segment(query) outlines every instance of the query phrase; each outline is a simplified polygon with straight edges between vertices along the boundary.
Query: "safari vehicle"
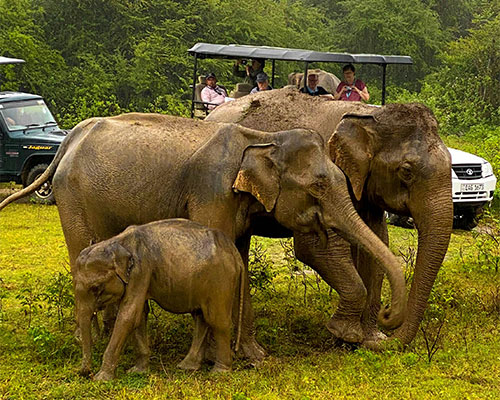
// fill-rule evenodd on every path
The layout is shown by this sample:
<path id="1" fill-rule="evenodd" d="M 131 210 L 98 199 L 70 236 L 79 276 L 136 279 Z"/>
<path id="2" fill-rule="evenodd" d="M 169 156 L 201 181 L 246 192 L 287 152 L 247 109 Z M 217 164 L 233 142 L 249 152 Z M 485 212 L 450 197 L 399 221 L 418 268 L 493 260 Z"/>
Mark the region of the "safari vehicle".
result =
<path id="1" fill-rule="evenodd" d="M 304 63 L 304 75 L 303 82 L 307 81 L 308 69 L 312 63 L 373 64 L 381 66 L 382 70 L 382 105 L 385 105 L 386 91 L 386 79 L 387 65 L 393 64 L 408 65 L 414 64 L 410 56 L 391 55 L 359 54 L 320 52 L 308 50 L 260 46 L 252 46 L 232 44 L 226 45 L 203 43 L 197 43 L 187 52 L 194 57 L 194 63 L 191 111 L 191 116 L 194 116 L 195 108 L 204 105 L 196 96 L 197 91 L 201 91 L 201 84 L 196 82 L 197 78 L 198 60 L 210 58 L 231 59 L 245 59 L 258 58 L 272 61 L 271 86 L 274 86 L 276 61 L 291 61 Z M 477 225 L 478 219 L 484 207 L 491 202 L 495 190 L 496 180 L 490 164 L 484 159 L 459 150 L 449 149 L 452 156 L 452 178 L 454 213 L 454 228 L 471 229 Z M 404 216 L 389 214 L 389 222 L 402 226 L 413 226 L 411 219 Z"/>
<path id="2" fill-rule="evenodd" d="M 360 54 L 321 52 L 308 50 L 265 46 L 255 46 L 231 44 L 227 45 L 204 43 L 197 43 L 187 52 L 194 57 L 194 64 L 191 105 L 191 117 L 195 117 L 195 111 L 204 108 L 205 104 L 200 98 L 199 94 L 204 85 L 202 81 L 197 83 L 198 77 L 198 59 L 216 58 L 225 59 L 263 59 L 272 61 L 271 84 L 274 88 L 275 72 L 275 61 L 298 62 L 304 62 L 304 82 L 306 82 L 309 68 L 311 63 L 374 64 L 382 66 L 382 105 L 385 104 L 386 90 L 386 73 L 387 65 L 392 64 L 396 64 L 409 65 L 413 64 L 412 58 L 408 56 L 392 55 Z"/>
<path id="3" fill-rule="evenodd" d="M 13 182 L 27 186 L 40 176 L 52 161 L 59 146 L 66 134 L 64 131 L 60 130 L 53 116 L 41 96 L 18 92 L 0 92 L 0 182 Z M 31 196 L 36 201 L 48 204 L 54 203 L 54 197 L 51 183 L 47 182 Z M 0 57 L 0 64 L 22 63 L 24 60 Z"/>

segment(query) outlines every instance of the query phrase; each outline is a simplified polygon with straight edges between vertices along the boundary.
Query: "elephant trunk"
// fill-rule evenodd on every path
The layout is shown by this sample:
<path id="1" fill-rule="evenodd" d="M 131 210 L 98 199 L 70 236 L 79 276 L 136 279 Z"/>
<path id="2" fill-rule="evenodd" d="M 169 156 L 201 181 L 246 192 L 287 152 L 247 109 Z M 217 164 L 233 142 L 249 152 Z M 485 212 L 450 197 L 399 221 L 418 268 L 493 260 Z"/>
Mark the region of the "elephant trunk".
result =
<path id="1" fill-rule="evenodd" d="M 449 245 L 453 222 L 453 205 L 451 191 L 451 176 L 450 179 L 443 179 L 438 182 L 440 190 L 428 190 L 428 193 L 432 193 L 432 199 L 415 196 L 420 204 L 410 210 L 418 230 L 418 249 L 413 279 L 408 300 L 408 315 L 402 326 L 396 331 L 394 337 L 398 339 L 404 344 L 408 344 L 415 338 L 422 320 L 433 285 Z M 423 202 L 426 207 L 421 207 Z M 450 182 L 448 188 L 447 182 Z"/>
<path id="2" fill-rule="evenodd" d="M 355 210 L 349 195 L 345 189 L 338 188 L 333 188 L 333 192 L 329 196 L 325 196 L 322 206 L 324 213 L 324 224 L 328 227 L 333 227 L 339 234 L 347 239 L 350 243 L 358 245 L 363 248 L 376 259 L 379 264 L 386 273 L 392 290 L 392 296 L 391 307 L 383 309 L 379 314 L 379 323 L 384 327 L 388 329 L 395 329 L 403 323 L 406 315 L 406 290 L 403 270 L 395 256 L 376 234 L 367 226 Z M 326 211 L 330 209 L 335 210 L 335 214 Z"/>

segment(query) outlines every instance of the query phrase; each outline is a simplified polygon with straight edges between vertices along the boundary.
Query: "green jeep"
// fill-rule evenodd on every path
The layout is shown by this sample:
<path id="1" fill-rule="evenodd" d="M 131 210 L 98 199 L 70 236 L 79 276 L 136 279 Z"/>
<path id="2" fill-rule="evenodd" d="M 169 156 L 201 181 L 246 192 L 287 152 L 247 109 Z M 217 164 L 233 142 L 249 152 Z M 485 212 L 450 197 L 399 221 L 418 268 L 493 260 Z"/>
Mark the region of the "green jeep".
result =
<path id="1" fill-rule="evenodd" d="M 51 162 L 60 144 L 66 135 L 65 131 L 60 130 L 55 120 L 41 96 L 17 92 L 0 92 L 0 182 L 13 182 L 27 186 L 39 177 Z M 36 201 L 48 204 L 55 203 L 51 182 L 47 182 L 33 194 L 32 198 Z"/>

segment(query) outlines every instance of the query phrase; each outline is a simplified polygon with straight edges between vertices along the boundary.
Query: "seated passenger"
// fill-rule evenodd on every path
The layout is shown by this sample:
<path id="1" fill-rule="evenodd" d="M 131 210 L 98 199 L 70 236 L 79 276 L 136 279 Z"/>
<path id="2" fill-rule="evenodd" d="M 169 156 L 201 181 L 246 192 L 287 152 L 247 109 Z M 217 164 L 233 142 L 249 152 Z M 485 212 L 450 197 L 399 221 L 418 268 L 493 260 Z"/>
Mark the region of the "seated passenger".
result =
<path id="1" fill-rule="evenodd" d="M 211 104 L 207 104 L 206 107 L 210 110 L 214 109 L 218 105 L 224 103 L 227 96 L 225 89 L 217 85 L 217 81 L 216 77 L 214 73 L 210 73 L 206 75 L 206 86 L 201 92 L 201 97 L 202 101 L 208 103 L 213 103 Z"/>
<path id="2" fill-rule="evenodd" d="M 343 71 L 344 79 L 338 86 L 334 95 L 334 100 L 353 101 L 362 101 L 360 100 L 368 101 L 370 97 L 368 90 L 364 82 L 359 79 L 355 79 L 355 68 L 352 64 L 348 64 L 343 67 Z"/>
<path id="3" fill-rule="evenodd" d="M 258 74 L 256 78 L 257 86 L 252 89 L 250 93 L 251 94 L 266 90 L 270 90 L 274 89 L 269 85 L 268 75 L 266 73 L 262 72 Z"/>
<path id="4" fill-rule="evenodd" d="M 233 74 L 238 77 L 245 78 L 244 81 L 252 84 L 252 88 L 256 86 L 256 79 L 258 74 L 263 72 L 265 64 L 265 59 L 252 59 L 251 65 L 245 65 L 245 71 L 239 71 L 239 65 L 244 63 L 241 59 L 237 59 L 233 67 Z"/>
<path id="5" fill-rule="evenodd" d="M 307 80 L 307 85 L 300 89 L 301 93 L 306 93 L 312 96 L 332 97 L 332 95 L 325 90 L 322 86 L 318 86 L 319 77 L 317 73 L 312 73 L 308 75 Z"/>

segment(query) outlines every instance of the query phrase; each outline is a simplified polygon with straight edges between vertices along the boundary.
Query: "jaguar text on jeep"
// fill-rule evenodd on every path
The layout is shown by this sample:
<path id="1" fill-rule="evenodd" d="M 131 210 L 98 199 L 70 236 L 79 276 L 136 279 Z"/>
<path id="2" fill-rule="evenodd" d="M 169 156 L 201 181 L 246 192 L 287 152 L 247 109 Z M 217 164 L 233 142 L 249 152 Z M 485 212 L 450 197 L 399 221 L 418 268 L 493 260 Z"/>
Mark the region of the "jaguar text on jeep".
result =
<path id="1" fill-rule="evenodd" d="M 27 186 L 41 175 L 51 162 L 66 133 L 60 130 L 55 120 L 41 96 L 17 92 L 0 92 L 0 182 L 13 182 Z M 45 203 L 53 203 L 54 199 L 51 182 L 47 182 L 33 194 L 33 199 Z"/>

